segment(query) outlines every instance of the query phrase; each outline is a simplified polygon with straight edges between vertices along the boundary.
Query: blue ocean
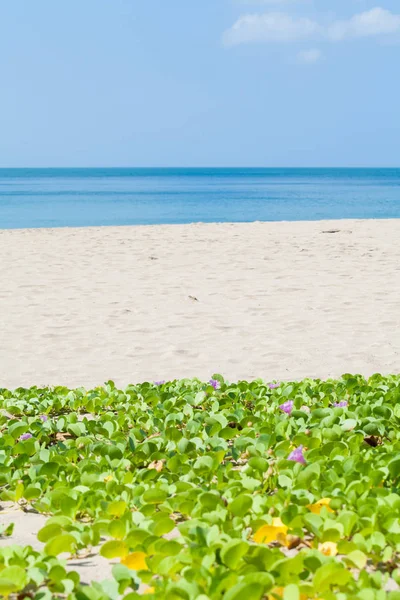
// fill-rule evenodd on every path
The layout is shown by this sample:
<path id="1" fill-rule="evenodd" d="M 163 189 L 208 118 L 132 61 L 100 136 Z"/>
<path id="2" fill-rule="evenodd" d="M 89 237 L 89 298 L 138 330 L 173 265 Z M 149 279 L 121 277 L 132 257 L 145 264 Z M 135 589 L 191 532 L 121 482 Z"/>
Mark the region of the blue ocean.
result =
<path id="1" fill-rule="evenodd" d="M 291 221 L 354 218 L 400 218 L 400 169 L 299 169 L 277 168 L 105 168 L 93 169 L 0 169 L 0 229 L 78 226 L 168 224 L 176 223 L 209 222 Z"/>

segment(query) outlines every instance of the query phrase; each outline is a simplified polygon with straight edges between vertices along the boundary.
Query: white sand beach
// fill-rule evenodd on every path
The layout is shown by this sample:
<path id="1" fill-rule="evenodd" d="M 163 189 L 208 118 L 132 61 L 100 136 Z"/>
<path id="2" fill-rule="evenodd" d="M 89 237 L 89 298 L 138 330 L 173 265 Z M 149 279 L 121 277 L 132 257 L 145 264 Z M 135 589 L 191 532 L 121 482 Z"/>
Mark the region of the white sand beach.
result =
<path id="1" fill-rule="evenodd" d="M 230 380 L 249 378 L 282 379 L 339 376 L 346 371 L 366 374 L 400 372 L 400 245 L 400 220 L 229 224 L 204 224 L 161 226 L 0 231 L 0 331 L 0 387 L 64 384 L 70 386 L 94 386 L 112 378 L 120 387 L 131 382 L 189 377 L 208 378 L 217 371 Z"/>
<path id="2" fill-rule="evenodd" d="M 400 372 L 400 246 L 400 220 L 296 223 L 206 224 L 167 226 L 0 231 L 0 331 L 0 387 L 40 385 L 96 386 L 111 378 L 120 386 L 133 382 L 197 376 L 206 380 L 216 371 L 232 380 L 261 377 L 268 379 L 339 376 L 346 371 L 366 374 Z M 0 539 L 0 547 L 14 543 L 42 548 L 35 535 L 47 520 L 43 515 L 22 512 L 17 506 L 3 502 L 0 507 L 0 524 L 16 523 L 12 537 Z M 67 562 L 70 569 L 78 570 L 84 582 L 111 578 L 112 562 L 101 557 L 96 547 L 90 556 Z"/>

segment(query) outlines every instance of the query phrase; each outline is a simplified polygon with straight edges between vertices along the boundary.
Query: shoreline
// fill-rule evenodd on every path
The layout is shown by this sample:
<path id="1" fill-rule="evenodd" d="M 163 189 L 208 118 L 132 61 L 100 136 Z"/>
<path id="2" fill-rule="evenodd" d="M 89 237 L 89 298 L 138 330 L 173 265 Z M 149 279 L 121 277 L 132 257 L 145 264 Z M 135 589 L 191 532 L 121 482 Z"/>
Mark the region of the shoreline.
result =
<path id="1" fill-rule="evenodd" d="M 52 231 L 68 230 L 74 230 L 81 231 L 82 229 L 89 230 L 117 229 L 154 228 L 184 227 L 205 226 L 229 226 L 270 225 L 277 224 L 275 225 L 318 224 L 333 224 L 375 222 L 395 222 L 400 221 L 400 217 L 398 218 L 374 217 L 376 218 L 362 218 L 354 219 L 350 218 L 336 219 L 295 220 L 263 221 L 258 220 L 252 221 L 215 221 L 211 222 L 203 221 L 196 221 L 188 223 L 174 223 L 119 225 L 66 226 L 44 227 L 0 228 L 0 233 L 9 232 Z"/>
<path id="2" fill-rule="evenodd" d="M 0 274 L 3 284 L 0 294 L 0 326 L 3 333 L 0 349 L 0 387 L 42 385 L 97 386 L 112 378 L 119 387 L 135 382 L 192 377 L 208 380 L 213 373 L 220 373 L 230 381 L 260 378 L 268 380 L 338 377 L 347 371 L 364 375 L 396 373 L 400 368 L 400 341 L 398 303 L 400 288 L 400 219 L 340 220 L 123 226 L 0 230 Z"/>

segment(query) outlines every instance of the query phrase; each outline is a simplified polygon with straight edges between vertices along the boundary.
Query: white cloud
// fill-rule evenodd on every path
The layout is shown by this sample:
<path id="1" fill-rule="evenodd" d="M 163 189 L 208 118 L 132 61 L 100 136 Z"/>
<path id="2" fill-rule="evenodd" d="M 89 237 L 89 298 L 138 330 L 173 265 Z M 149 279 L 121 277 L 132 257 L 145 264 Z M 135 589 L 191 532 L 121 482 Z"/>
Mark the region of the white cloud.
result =
<path id="1" fill-rule="evenodd" d="M 392 34 L 400 31 L 400 15 L 396 15 L 385 9 L 377 7 L 368 11 L 355 15 L 348 20 L 334 22 L 329 28 L 329 35 L 332 39 L 337 41 L 349 38 L 353 38 Z"/>
<path id="2" fill-rule="evenodd" d="M 400 14 L 395 14 L 385 9 L 379 7 L 355 15 L 346 20 L 339 20 L 323 25 L 312 19 L 293 17 L 287 13 L 277 12 L 270 12 L 262 14 L 249 14 L 241 16 L 230 29 L 225 32 L 223 36 L 224 45 L 234 45 L 252 42 L 290 42 L 311 39 L 326 39 L 332 41 L 338 41 L 355 38 L 389 35 L 400 32 Z"/>
<path id="3" fill-rule="evenodd" d="M 305 50 L 298 53 L 297 56 L 297 61 L 302 64 L 307 64 L 309 65 L 314 64 L 318 62 L 322 59 L 322 52 L 318 49 L 308 49 L 310 50 Z"/>
<path id="4" fill-rule="evenodd" d="M 233 26 L 224 35 L 224 43 L 227 45 L 234 45 L 249 42 L 288 42 L 306 39 L 316 35 L 321 27 L 317 23 L 307 18 L 294 18 L 287 14 L 283 13 L 267 13 L 261 14 L 245 15 L 239 18 Z"/>

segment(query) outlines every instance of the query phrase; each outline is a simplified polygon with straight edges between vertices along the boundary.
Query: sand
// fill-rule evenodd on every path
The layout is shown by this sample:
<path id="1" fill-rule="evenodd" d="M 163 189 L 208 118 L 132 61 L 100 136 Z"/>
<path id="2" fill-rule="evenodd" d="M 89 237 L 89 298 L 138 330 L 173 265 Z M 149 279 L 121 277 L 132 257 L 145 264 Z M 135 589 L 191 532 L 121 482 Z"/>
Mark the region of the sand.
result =
<path id="1" fill-rule="evenodd" d="M 230 380 L 254 378 L 281 379 L 339 376 L 346 371 L 365 374 L 398 372 L 400 368 L 400 220 L 231 224 L 203 224 L 139 227 L 74 228 L 39 230 L 0 230 L 0 386 L 7 387 L 56 384 L 94 386 L 112 378 L 120 386 L 133 382 L 197 376 L 205 380 L 217 371 Z"/>
<path id="2" fill-rule="evenodd" d="M 0 231 L 0 387 L 65 384 L 71 386 L 95 386 L 111 378 L 121 386 L 133 382 L 197 376 L 206 380 L 216 371 L 233 380 L 261 377 L 267 380 L 338 376 L 346 372 L 368 374 L 400 372 L 400 220 L 296 223 L 210 224 L 167 226 Z M 41 515 L 27 514 L 5 503 L 0 503 L 0 523 L 16 522 L 14 534 L 8 539 L 0 539 L 0 546 L 16 543 L 42 548 L 35 535 L 47 519 Z M 111 564 L 94 551 L 92 556 L 68 562 L 86 582 L 111 578 Z"/>

